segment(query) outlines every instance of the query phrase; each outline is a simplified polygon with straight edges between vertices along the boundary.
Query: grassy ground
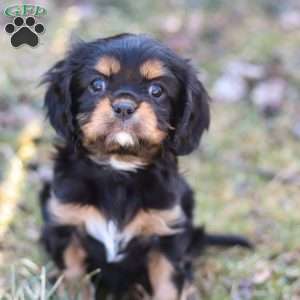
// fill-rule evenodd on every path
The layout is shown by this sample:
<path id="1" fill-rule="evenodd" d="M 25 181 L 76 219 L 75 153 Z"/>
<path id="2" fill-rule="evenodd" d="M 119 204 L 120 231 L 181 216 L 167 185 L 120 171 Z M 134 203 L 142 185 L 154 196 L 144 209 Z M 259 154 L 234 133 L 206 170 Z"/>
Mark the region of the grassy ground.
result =
<path id="1" fill-rule="evenodd" d="M 124 31 L 147 32 L 159 37 L 179 52 L 192 57 L 195 64 L 201 68 L 201 74 L 209 90 L 220 76 L 226 64 L 237 59 L 241 59 L 267 66 L 274 57 L 280 58 L 284 71 L 281 76 L 288 81 L 288 93 L 278 116 L 267 120 L 250 101 L 248 95 L 240 102 L 232 103 L 212 102 L 212 126 L 199 151 L 181 161 L 181 169 L 195 189 L 197 201 L 196 223 L 204 223 L 209 231 L 242 233 L 246 235 L 257 245 L 254 253 L 237 249 L 225 250 L 209 249 L 198 262 L 197 281 L 203 299 L 218 300 L 228 299 L 241 300 L 267 299 L 300 300 L 300 140 L 292 133 L 294 124 L 300 119 L 299 63 L 300 30 L 285 30 L 280 25 L 279 11 L 286 9 L 274 1 L 237 1 L 234 8 L 226 1 L 203 1 L 201 5 L 189 0 L 188 6 L 176 1 L 154 2 L 150 4 L 127 0 L 121 4 L 116 1 L 99 4 L 90 3 L 59 6 L 56 1 L 47 4 L 49 15 L 46 20 L 46 32 L 38 49 L 21 48 L 16 50 L 10 47 L 8 37 L 2 33 L 0 37 L 1 56 L 0 85 L 0 181 L 0 299 L 57 299 L 54 288 L 47 283 L 47 275 L 54 269 L 39 246 L 38 239 L 41 222 L 37 199 L 41 178 L 48 169 L 51 153 L 50 139 L 53 134 L 43 120 L 41 111 L 43 87 L 36 87 L 41 74 L 65 52 L 72 33 L 88 39 Z M 28 171 L 27 162 L 37 164 L 37 169 Z M 32 128 L 32 120 L 38 120 L 38 130 Z M 285 6 L 292 5 L 294 1 L 287 1 Z M 0 25 L 8 21 L 1 18 Z M 31 142 L 38 139 L 38 144 Z"/>

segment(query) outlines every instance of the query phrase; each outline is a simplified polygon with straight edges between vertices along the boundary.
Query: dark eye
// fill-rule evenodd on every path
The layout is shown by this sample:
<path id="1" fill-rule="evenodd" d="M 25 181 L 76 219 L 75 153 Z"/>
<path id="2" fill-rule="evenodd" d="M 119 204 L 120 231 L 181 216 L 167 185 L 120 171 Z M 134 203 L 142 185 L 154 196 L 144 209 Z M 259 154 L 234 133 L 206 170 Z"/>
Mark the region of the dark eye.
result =
<path id="1" fill-rule="evenodd" d="M 96 93 L 105 91 L 106 87 L 106 83 L 105 80 L 101 79 L 102 78 L 98 78 L 94 80 L 93 80 L 90 85 L 91 90 Z"/>
<path id="2" fill-rule="evenodd" d="M 151 96 L 157 98 L 159 98 L 163 93 L 163 89 L 161 85 L 157 84 L 153 84 L 149 87 L 148 91 L 150 95 Z"/>

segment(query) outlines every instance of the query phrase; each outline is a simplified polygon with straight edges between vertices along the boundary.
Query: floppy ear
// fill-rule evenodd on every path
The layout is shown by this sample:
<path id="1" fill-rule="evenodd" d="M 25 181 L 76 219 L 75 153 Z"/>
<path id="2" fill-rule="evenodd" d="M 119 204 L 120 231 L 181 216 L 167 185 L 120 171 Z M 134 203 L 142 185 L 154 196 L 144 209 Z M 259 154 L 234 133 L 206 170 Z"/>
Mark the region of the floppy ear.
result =
<path id="1" fill-rule="evenodd" d="M 183 102 L 181 106 L 181 111 L 178 117 L 174 138 L 174 148 L 177 155 L 186 155 L 196 149 L 199 144 L 203 132 L 208 129 L 210 120 L 209 105 L 209 97 L 204 87 L 198 79 L 195 71 L 190 66 L 187 76 L 183 83 L 184 87 L 183 98 L 179 100 Z"/>
<path id="2" fill-rule="evenodd" d="M 58 134 L 60 136 L 64 138 L 65 140 L 72 141 L 74 136 L 74 128 L 71 105 L 72 106 L 70 91 L 70 87 L 71 75 L 66 72 L 65 61 L 60 61 L 52 67 L 45 75 L 45 77 L 42 83 L 48 84 L 48 88 L 46 92 L 44 104 L 49 120 L 51 124 Z"/>

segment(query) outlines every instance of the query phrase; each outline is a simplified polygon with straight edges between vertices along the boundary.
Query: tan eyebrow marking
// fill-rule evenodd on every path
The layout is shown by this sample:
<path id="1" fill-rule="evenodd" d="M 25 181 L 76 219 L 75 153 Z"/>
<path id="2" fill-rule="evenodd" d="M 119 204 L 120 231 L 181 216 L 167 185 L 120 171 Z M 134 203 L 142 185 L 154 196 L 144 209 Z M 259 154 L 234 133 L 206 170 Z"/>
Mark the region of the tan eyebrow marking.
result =
<path id="1" fill-rule="evenodd" d="M 96 70 L 106 76 L 110 76 L 119 72 L 121 68 L 120 61 L 116 58 L 112 56 L 102 56 L 96 65 Z"/>
<path id="2" fill-rule="evenodd" d="M 140 72 L 143 77 L 149 80 L 159 77 L 166 74 L 166 70 L 161 61 L 155 59 L 151 59 L 146 61 L 140 66 Z"/>

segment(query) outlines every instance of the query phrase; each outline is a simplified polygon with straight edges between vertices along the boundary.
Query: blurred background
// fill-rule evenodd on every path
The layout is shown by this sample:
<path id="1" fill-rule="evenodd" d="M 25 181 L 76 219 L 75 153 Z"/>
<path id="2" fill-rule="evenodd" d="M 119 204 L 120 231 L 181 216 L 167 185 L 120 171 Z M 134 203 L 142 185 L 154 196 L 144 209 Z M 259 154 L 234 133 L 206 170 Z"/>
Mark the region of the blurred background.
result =
<path id="1" fill-rule="evenodd" d="M 161 40 L 182 55 L 190 59 L 199 71 L 199 75 L 211 96 L 212 123 L 209 133 L 205 136 L 201 148 L 192 155 L 181 159 L 181 170 L 195 189 L 197 202 L 196 223 L 205 225 L 209 231 L 223 231 L 244 234 L 256 244 L 256 249 L 252 252 L 237 249 L 225 250 L 208 249 L 197 264 L 197 283 L 203 299 L 231 299 L 236 300 L 267 299 L 300 300 L 300 4 L 299 0 L 237 0 L 233 1 L 213 0 L 192 0 L 140 1 L 132 0 L 74 1 L 49 1 L 42 0 L 29 2 L 46 7 L 48 16 L 38 19 L 46 26 L 46 32 L 40 36 L 40 44 L 36 49 L 25 46 L 15 49 L 10 44 L 9 35 L 0 29 L 0 254 L 0 299 L 60 299 L 46 279 L 54 268 L 39 246 L 39 233 L 41 221 L 37 196 L 43 179 L 51 173 L 52 138 L 54 134 L 44 117 L 42 109 L 44 88 L 38 85 L 42 74 L 70 48 L 78 39 L 89 40 L 123 32 L 146 33 Z M 1 11 L 8 6 L 23 2 L 17 1 L 1 1 Z M 0 25 L 3 29 L 11 19 L 0 15 Z"/>

